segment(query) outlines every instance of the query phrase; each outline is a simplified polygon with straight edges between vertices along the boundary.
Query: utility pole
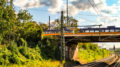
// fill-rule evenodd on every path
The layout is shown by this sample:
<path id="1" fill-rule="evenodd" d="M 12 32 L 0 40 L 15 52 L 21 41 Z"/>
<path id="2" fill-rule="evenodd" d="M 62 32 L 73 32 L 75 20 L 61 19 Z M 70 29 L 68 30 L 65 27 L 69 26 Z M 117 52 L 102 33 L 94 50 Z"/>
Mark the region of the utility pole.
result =
<path id="1" fill-rule="evenodd" d="M 101 25 L 99 25 L 99 42 L 101 38 L 100 36 L 101 30 L 101 28 L 100 30 Z"/>
<path id="2" fill-rule="evenodd" d="M 49 17 L 49 31 L 50 29 L 50 15 Z"/>
<path id="3" fill-rule="evenodd" d="M 63 16 L 64 16 L 63 13 L 65 12 L 61 11 L 61 61 L 64 60 L 65 60 L 65 44 L 64 31 L 64 27 Z"/>
<path id="4" fill-rule="evenodd" d="M 66 8 L 67 12 L 66 10 L 67 14 L 67 26 L 69 26 L 70 25 L 68 21 L 68 0 L 66 1 L 66 5 L 67 9 Z"/>

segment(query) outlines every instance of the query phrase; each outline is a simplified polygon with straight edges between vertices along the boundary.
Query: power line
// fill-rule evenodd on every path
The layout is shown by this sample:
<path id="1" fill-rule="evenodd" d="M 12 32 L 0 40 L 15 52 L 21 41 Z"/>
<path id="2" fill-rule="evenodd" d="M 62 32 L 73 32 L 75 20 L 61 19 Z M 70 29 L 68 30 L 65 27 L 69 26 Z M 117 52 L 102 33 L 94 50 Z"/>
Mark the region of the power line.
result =
<path id="1" fill-rule="evenodd" d="M 96 10 L 94 6 L 90 1 L 91 0 L 88 0 L 89 4 L 92 6 L 95 11 L 96 11 L 97 15 L 99 15 L 98 11 Z"/>
<path id="2" fill-rule="evenodd" d="M 93 2 L 94 7 L 98 10 L 99 14 L 102 15 L 98 8 L 96 6 L 95 2 L 92 0 Z M 101 2 L 102 2 L 102 1 L 101 0 Z"/>

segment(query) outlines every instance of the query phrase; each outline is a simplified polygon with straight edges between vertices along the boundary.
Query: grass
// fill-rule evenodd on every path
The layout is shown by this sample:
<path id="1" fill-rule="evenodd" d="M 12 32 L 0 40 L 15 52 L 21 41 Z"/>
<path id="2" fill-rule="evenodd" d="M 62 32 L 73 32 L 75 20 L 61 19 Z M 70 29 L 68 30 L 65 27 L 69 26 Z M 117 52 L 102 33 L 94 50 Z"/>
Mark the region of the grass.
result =
<path id="1" fill-rule="evenodd" d="M 109 56 L 109 54 L 107 54 L 107 51 L 104 51 L 104 56 L 103 58 L 103 54 L 101 50 L 100 53 L 96 51 L 91 50 L 79 49 L 78 58 L 79 56 L 79 60 L 82 64 L 82 61 L 84 65 L 84 63 L 88 63 L 96 60 L 100 60 L 101 59 Z"/>
<path id="2" fill-rule="evenodd" d="M 1 67 L 60 67 L 60 62 L 59 61 L 55 61 L 47 60 L 41 61 L 35 60 L 37 61 L 31 61 L 23 65 L 11 64 L 13 65 L 5 66 L 0 66 Z"/>

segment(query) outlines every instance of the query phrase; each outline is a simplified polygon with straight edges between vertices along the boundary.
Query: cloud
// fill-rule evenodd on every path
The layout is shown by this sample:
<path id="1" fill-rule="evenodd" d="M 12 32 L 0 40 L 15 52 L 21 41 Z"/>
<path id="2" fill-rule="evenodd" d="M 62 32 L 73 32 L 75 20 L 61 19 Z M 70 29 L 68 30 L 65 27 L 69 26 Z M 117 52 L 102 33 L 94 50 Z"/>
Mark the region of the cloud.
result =
<path id="1" fill-rule="evenodd" d="M 69 7 L 69 14 L 73 16 L 75 16 L 77 13 L 78 15 L 79 9 L 77 8 L 73 5 L 69 5 L 68 9 Z M 66 10 L 66 9 L 65 8 L 65 10 Z"/>
<path id="2" fill-rule="evenodd" d="M 30 8 L 41 7 L 48 6 L 49 7 L 48 10 L 49 11 L 53 13 L 61 10 L 61 8 L 63 4 L 63 0 L 14 0 L 14 5 L 19 7 L 23 9 Z"/>
<path id="3" fill-rule="evenodd" d="M 77 1 L 72 1 L 72 4 L 77 8 L 81 10 L 86 10 L 87 8 L 87 11 L 90 7 L 91 9 L 91 6 L 88 1 L 88 0 L 75 0 Z M 93 0 L 90 0 L 91 1 Z"/>
<path id="4" fill-rule="evenodd" d="M 14 5 L 24 9 L 27 8 L 39 7 L 40 6 L 39 1 L 40 0 L 22 0 L 24 1 L 18 0 L 14 0 Z"/>
<path id="5" fill-rule="evenodd" d="M 47 10 L 53 13 L 58 12 L 62 10 L 63 2 L 63 0 L 50 0 L 50 8 Z"/>
<path id="6" fill-rule="evenodd" d="M 73 13 L 72 15 L 79 13 L 80 11 L 90 11 L 91 13 L 94 13 L 94 14 L 105 15 L 109 14 L 109 15 L 114 15 L 117 14 L 120 9 L 120 6 L 117 6 L 116 4 L 113 4 L 112 6 L 109 6 L 107 5 L 106 0 L 71 0 L 72 1 L 71 3 L 72 3 L 72 6 L 70 6 L 70 9 L 72 9 L 72 10 L 69 11 Z M 75 13 L 73 13 L 74 11 Z M 73 7 L 74 7 L 74 8 Z M 73 9 L 72 8 L 73 8 Z"/>
<path id="7" fill-rule="evenodd" d="M 105 1 L 107 0 L 71 0 L 72 7 L 70 4 L 69 9 L 71 10 L 69 10 L 71 14 L 71 15 L 75 15 L 79 13 L 81 11 L 87 11 L 85 12 L 89 11 L 95 14 L 97 14 L 96 11 L 99 12 L 101 8 L 105 7 L 103 6 L 107 4 L 106 3 Z M 96 9 L 96 7 L 97 7 L 97 8 Z M 99 9 L 98 10 L 98 8 L 99 8 Z M 74 14 L 74 12 L 75 12 L 75 13 Z"/>
<path id="8" fill-rule="evenodd" d="M 62 9 L 66 9 L 66 7 L 64 3 L 63 4 L 64 0 L 14 0 L 14 5 L 18 6 L 19 7 L 24 9 L 27 8 L 41 7 L 48 6 L 49 7 L 48 10 L 49 11 L 53 13 L 58 12 L 56 11 L 61 11 Z M 89 1 L 93 4 L 94 2 L 98 4 L 100 4 L 97 0 L 93 1 L 95 0 L 69 0 L 72 2 L 69 4 L 69 13 L 73 15 L 77 15 L 76 14 L 80 12 L 78 11 L 86 11 L 90 9 L 91 7 L 92 9 L 91 3 L 90 5 Z"/>

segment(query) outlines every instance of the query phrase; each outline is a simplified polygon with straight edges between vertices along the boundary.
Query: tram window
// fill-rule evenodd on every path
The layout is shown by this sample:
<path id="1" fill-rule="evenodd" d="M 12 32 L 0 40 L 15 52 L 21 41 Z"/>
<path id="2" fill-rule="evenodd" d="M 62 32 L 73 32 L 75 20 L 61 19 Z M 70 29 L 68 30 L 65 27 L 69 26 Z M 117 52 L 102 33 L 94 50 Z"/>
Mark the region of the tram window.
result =
<path id="1" fill-rule="evenodd" d="M 89 32 L 89 30 L 85 30 L 85 32 Z"/>
<path id="2" fill-rule="evenodd" d="M 114 32 L 114 29 L 111 29 L 110 32 Z"/>
<path id="3" fill-rule="evenodd" d="M 101 30 L 101 32 L 104 32 L 104 30 Z"/>
<path id="4" fill-rule="evenodd" d="M 99 32 L 97 29 L 95 32 Z"/>
<path id="5" fill-rule="evenodd" d="M 90 30 L 90 32 L 94 32 L 94 30 Z"/>
<path id="6" fill-rule="evenodd" d="M 109 30 L 105 30 L 105 32 L 109 32 Z"/>

